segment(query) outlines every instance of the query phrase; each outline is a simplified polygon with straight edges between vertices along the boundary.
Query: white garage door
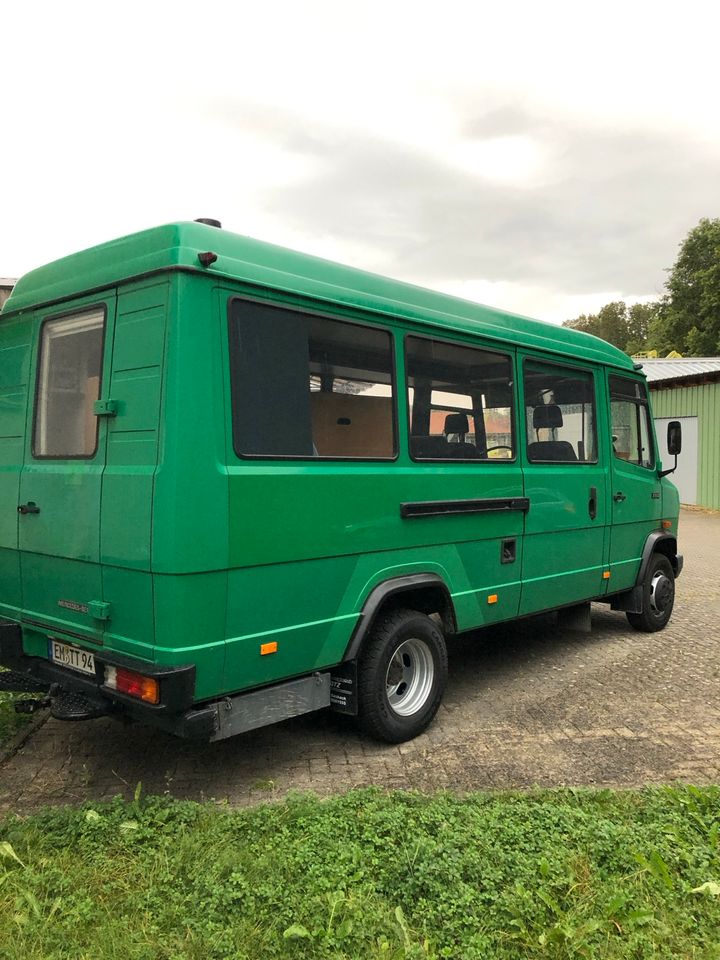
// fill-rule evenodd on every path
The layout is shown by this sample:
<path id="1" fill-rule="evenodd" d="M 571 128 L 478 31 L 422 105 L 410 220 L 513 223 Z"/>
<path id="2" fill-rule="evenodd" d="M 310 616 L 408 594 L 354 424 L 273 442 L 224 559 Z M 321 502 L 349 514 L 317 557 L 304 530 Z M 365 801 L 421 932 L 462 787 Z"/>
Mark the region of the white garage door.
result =
<path id="1" fill-rule="evenodd" d="M 655 427 L 664 470 L 671 467 L 675 459 L 667 453 L 667 425 L 672 420 L 678 420 L 682 426 L 682 451 L 678 457 L 678 467 L 676 472 L 669 476 L 678 489 L 681 503 L 690 504 L 697 504 L 698 466 L 698 417 L 676 417 L 674 418 L 655 418 Z"/>

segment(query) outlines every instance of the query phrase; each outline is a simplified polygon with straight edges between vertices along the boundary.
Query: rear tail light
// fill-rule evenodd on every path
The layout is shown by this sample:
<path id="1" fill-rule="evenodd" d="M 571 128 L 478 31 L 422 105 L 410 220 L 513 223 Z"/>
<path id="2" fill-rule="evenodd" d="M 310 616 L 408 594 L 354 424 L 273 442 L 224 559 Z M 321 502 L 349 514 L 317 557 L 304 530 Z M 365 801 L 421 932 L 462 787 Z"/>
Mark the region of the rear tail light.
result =
<path id="1" fill-rule="evenodd" d="M 157 679 L 146 676 L 124 668 L 105 665 L 105 685 L 114 690 L 136 698 L 144 702 L 154 704 L 159 703 L 159 683 Z"/>

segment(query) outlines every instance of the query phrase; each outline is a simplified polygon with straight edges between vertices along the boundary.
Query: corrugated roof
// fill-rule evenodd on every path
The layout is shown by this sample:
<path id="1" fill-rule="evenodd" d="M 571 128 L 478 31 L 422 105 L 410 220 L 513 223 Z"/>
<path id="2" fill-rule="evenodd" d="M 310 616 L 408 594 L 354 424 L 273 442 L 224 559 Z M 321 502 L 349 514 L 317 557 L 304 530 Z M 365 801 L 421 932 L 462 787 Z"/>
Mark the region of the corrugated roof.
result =
<path id="1" fill-rule="evenodd" d="M 666 380 L 675 380 L 711 374 L 720 373 L 720 357 L 704 358 L 654 359 L 640 358 L 643 370 L 650 383 Z"/>

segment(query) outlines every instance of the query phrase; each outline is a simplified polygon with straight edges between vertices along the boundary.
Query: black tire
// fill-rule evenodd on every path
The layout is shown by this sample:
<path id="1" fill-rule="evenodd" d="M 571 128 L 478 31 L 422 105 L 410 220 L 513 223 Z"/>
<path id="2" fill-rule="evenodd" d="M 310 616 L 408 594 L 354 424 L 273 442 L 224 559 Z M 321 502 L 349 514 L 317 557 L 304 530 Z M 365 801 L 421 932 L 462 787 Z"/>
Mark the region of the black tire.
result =
<path id="1" fill-rule="evenodd" d="M 634 629 L 645 632 L 654 632 L 663 629 L 669 621 L 673 609 L 675 593 L 675 577 L 671 563 L 664 554 L 655 553 L 652 557 L 642 587 L 642 612 L 638 613 L 627 612 L 626 616 L 630 624 Z"/>
<path id="2" fill-rule="evenodd" d="M 359 721 L 361 728 L 375 738 L 392 743 L 397 743 L 413 739 L 428 727 L 438 710 L 447 682 L 447 652 L 444 637 L 438 626 L 427 616 L 414 610 L 396 609 L 380 615 L 363 649 L 358 665 L 358 681 Z"/>

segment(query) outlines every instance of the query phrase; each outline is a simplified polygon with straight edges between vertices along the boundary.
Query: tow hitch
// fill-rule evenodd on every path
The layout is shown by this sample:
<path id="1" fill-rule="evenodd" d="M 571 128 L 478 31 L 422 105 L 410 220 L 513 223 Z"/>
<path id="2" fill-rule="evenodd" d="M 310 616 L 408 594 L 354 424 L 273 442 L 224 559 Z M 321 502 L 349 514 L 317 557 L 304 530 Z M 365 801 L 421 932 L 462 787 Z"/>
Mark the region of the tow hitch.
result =
<path id="1" fill-rule="evenodd" d="M 14 671 L 8 670 L 0 672 L 0 691 L 27 693 L 42 693 L 47 695 L 39 699 L 24 699 L 15 702 L 14 707 L 16 713 L 25 714 L 31 714 L 51 706 L 52 698 L 52 686 L 29 675 Z"/>
<path id="2" fill-rule="evenodd" d="M 50 707 L 52 702 L 50 697 L 45 697 L 41 699 L 35 699 L 19 700 L 14 703 L 14 709 L 16 713 L 23 714 L 31 714 L 43 709 Z"/>

